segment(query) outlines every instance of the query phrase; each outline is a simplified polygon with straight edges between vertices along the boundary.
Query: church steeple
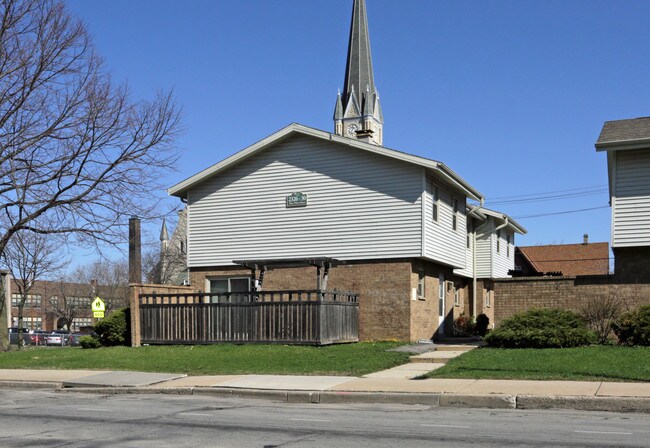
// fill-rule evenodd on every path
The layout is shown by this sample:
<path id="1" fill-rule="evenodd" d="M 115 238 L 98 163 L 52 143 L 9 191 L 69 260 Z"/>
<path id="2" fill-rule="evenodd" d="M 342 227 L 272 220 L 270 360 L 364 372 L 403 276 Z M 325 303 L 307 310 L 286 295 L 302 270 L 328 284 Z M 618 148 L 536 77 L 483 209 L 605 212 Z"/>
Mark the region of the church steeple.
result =
<path id="1" fill-rule="evenodd" d="M 383 119 L 377 91 L 375 87 L 365 0 L 354 0 L 343 94 L 338 96 L 334 116 L 336 134 L 359 139 L 371 143 L 382 145 L 383 139 Z"/>

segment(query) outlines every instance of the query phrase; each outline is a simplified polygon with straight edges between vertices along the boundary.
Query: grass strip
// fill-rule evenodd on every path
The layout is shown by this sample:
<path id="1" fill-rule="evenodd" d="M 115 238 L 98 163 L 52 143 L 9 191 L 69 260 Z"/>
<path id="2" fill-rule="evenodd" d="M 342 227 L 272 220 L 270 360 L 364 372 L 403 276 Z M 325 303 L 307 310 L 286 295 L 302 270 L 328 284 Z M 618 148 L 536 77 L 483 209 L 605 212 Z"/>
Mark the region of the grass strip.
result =
<path id="1" fill-rule="evenodd" d="M 386 351 L 404 344 L 395 342 L 363 342 L 359 343 L 326 346 L 244 345 L 225 344 L 197 346 L 148 346 L 136 348 L 122 347 L 91 349 L 50 347 L 35 347 L 17 351 L 0 353 L 0 368 L 41 369 L 73 369 L 118 370 L 151 372 L 182 373 L 191 375 L 270 374 L 358 376 L 390 368 L 408 362 L 408 354 Z"/>
<path id="2" fill-rule="evenodd" d="M 618 382 L 625 381 L 650 381 L 650 347 L 594 346 L 589 347 L 556 349 L 506 349 L 484 348 L 476 349 L 450 361 L 446 366 L 426 375 L 430 378 L 512 379 L 525 380 L 561 380 L 606 381 Z"/>

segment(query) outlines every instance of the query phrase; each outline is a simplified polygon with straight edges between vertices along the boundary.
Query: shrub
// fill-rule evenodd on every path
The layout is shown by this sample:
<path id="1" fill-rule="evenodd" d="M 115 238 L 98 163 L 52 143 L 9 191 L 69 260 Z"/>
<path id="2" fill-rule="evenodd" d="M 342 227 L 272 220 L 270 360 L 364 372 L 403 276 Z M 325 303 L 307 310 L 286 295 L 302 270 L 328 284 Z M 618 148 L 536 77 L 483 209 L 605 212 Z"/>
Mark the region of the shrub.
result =
<path id="1" fill-rule="evenodd" d="M 650 346 L 650 305 L 646 305 L 639 308 L 635 311 L 626 313 L 622 315 L 612 324 L 612 328 L 619 340 L 619 343 L 627 345 L 635 345 Z"/>
<path id="2" fill-rule="evenodd" d="M 475 328 L 474 318 L 463 313 L 454 321 L 453 330 L 454 336 L 470 336 L 474 334 Z"/>
<path id="3" fill-rule="evenodd" d="M 580 314 L 584 319 L 587 325 L 596 335 L 597 343 L 604 344 L 608 342 L 612 331 L 612 325 L 621 315 L 625 307 L 625 303 L 618 295 L 616 291 L 614 293 L 601 297 L 590 298 L 586 300 L 580 310 Z"/>
<path id="4" fill-rule="evenodd" d="M 99 340 L 102 346 L 114 346 L 125 345 L 129 346 L 131 342 L 130 325 L 130 308 L 122 308 L 113 312 L 107 317 L 95 325 L 94 330 L 99 335 Z"/>
<path id="5" fill-rule="evenodd" d="M 596 335 L 588 329 L 583 319 L 575 313 L 559 309 L 534 309 L 523 313 L 517 314 L 506 320 L 498 327 L 490 332 L 485 339 L 489 346 L 505 348 L 554 348 L 573 347 L 594 344 Z"/>
<path id="6" fill-rule="evenodd" d="M 88 335 L 87 336 L 83 336 L 79 339 L 79 343 L 83 349 L 90 349 L 97 348 L 101 347 L 101 344 L 99 340 L 95 337 Z"/>
<path id="7" fill-rule="evenodd" d="M 477 316 L 476 321 L 476 333 L 480 336 L 484 337 L 487 333 L 487 331 L 489 324 L 489 318 L 486 314 L 482 313 Z"/>

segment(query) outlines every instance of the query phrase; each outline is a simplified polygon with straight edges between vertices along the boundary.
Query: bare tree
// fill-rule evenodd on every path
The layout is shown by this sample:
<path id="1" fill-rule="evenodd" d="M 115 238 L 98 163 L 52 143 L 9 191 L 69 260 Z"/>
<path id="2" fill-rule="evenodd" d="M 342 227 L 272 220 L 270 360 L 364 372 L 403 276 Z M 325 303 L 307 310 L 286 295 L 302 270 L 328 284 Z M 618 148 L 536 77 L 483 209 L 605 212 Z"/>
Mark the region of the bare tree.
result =
<path id="1" fill-rule="evenodd" d="M 137 215 L 145 219 L 156 214 L 156 198 L 162 171 L 171 167 L 177 158 L 172 145 L 179 126 L 179 112 L 170 93 L 158 93 L 152 101 L 132 101 L 127 86 L 114 84 L 94 48 L 89 33 L 81 22 L 70 16 L 60 0 L 0 0 L 0 256 L 14 235 L 19 231 L 64 235 L 80 243 L 95 244 L 99 241 L 113 244 L 124 239 L 125 216 Z M 0 345 L 7 339 L 0 333 Z"/>
<path id="2" fill-rule="evenodd" d="M 20 297 L 17 304 L 18 312 L 18 335 L 19 347 L 22 340 L 23 314 L 25 305 L 36 280 L 45 276 L 54 274 L 62 268 L 67 262 L 62 260 L 58 242 L 52 236 L 24 231 L 20 231 L 14 235 L 2 254 L 2 261 L 13 277 Z"/>
<path id="3" fill-rule="evenodd" d="M 116 260 L 99 259 L 87 265 L 80 265 L 67 277 L 69 281 L 82 284 L 94 285 L 91 294 L 94 297 L 98 296 L 103 299 L 106 305 L 106 312 L 128 305 L 128 261 L 124 259 Z"/>

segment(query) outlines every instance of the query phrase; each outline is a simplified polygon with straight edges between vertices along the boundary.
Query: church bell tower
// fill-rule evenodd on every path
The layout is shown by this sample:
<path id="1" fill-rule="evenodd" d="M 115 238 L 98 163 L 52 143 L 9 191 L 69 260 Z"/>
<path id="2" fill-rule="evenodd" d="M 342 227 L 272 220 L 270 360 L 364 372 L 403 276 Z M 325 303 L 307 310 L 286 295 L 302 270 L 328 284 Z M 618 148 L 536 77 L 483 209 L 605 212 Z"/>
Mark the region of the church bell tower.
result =
<path id="1" fill-rule="evenodd" d="M 338 94 L 334 114 L 335 134 L 382 146 L 383 142 L 383 117 L 381 109 L 379 96 L 374 83 L 374 79 L 368 28 L 365 0 L 354 0 L 346 70 L 343 92 Z"/>

